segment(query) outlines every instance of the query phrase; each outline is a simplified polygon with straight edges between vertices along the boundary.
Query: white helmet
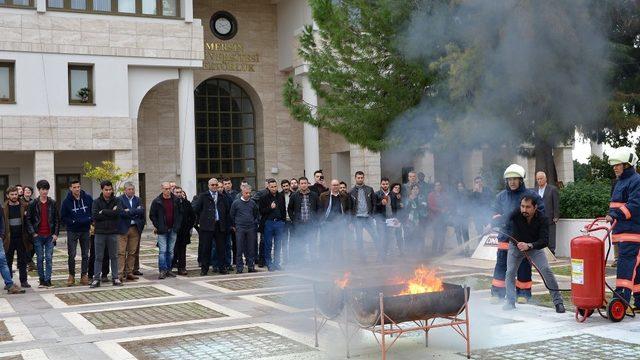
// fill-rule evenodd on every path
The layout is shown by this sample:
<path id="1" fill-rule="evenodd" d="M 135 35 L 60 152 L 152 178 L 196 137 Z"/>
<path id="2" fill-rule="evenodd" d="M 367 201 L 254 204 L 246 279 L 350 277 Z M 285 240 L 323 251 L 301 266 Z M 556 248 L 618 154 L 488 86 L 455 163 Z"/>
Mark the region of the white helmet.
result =
<path id="1" fill-rule="evenodd" d="M 632 166 L 635 166 L 638 161 L 638 157 L 636 154 L 634 149 L 630 147 L 620 147 L 614 149 L 609 157 L 609 165 L 615 165 L 623 163 L 628 163 Z"/>
<path id="2" fill-rule="evenodd" d="M 512 178 L 525 178 L 526 173 L 524 168 L 521 166 L 517 164 L 512 164 L 507 167 L 507 168 L 504 173 L 504 177 L 505 179 Z"/>

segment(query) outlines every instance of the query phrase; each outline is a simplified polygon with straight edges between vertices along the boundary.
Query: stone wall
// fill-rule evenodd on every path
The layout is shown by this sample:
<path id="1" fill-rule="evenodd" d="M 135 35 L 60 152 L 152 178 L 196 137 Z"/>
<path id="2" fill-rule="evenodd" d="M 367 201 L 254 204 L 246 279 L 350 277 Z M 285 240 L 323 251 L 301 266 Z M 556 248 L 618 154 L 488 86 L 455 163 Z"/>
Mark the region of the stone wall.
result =
<path id="1" fill-rule="evenodd" d="M 30 13 L 12 13 L 12 9 L 0 9 L 0 51 L 16 51 L 71 54 L 178 59 L 190 59 L 199 60 L 203 59 L 203 31 L 199 19 L 187 24 L 183 20 L 165 19 L 155 19 L 119 16 L 103 16 L 92 14 L 67 13 L 50 11 L 43 14 L 38 13 L 34 10 Z"/>
<path id="2" fill-rule="evenodd" d="M 114 117 L 90 117 L 4 116 L 0 115 L 1 130 L 0 145 L 1 150 L 92 150 L 129 150 L 133 147 L 132 140 L 132 130 L 133 122 L 130 118 Z"/>

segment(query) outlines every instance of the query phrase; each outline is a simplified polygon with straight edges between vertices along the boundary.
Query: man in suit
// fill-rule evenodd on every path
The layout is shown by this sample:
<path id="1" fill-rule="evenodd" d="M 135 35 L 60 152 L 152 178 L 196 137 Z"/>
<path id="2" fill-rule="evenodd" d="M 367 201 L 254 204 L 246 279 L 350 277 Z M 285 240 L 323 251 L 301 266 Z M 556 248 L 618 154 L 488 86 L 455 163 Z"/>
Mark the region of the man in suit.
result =
<path id="1" fill-rule="evenodd" d="M 556 224 L 559 219 L 559 194 L 556 187 L 547 183 L 547 177 L 545 171 L 540 171 L 536 173 L 537 190 L 538 194 L 543 200 L 546 213 L 549 220 L 549 242 L 548 247 L 555 255 L 556 241 Z"/>
<path id="2" fill-rule="evenodd" d="M 224 195 L 218 191 L 220 184 L 216 178 L 211 178 L 208 182 L 208 190 L 202 193 L 193 201 L 192 206 L 196 219 L 196 229 L 199 234 L 198 259 L 201 269 L 201 276 L 207 275 L 210 264 L 212 246 L 216 246 L 216 253 L 219 266 L 218 271 L 222 274 L 228 274 L 224 259 L 226 251 L 226 235 L 230 226 L 228 202 Z"/>
<path id="3" fill-rule="evenodd" d="M 121 281 L 134 281 L 139 278 L 133 274 L 134 264 L 141 235 L 145 225 L 145 211 L 142 205 L 139 197 L 135 196 L 135 185 L 131 182 L 124 183 L 124 194 L 120 196 L 120 217 L 118 225 L 119 238 L 118 253 L 119 276 Z"/>

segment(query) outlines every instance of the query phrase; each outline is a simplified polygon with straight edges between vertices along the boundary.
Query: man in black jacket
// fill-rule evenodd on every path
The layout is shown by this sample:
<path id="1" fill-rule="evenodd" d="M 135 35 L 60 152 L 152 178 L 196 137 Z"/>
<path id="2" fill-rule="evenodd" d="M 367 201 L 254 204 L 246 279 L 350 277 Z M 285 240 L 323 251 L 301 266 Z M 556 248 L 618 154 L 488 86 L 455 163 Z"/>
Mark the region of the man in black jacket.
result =
<path id="1" fill-rule="evenodd" d="M 383 261 L 388 249 L 388 245 L 391 241 L 391 237 L 395 234 L 394 228 L 388 226 L 386 220 L 396 218 L 396 215 L 398 207 L 398 200 L 396 196 L 392 196 L 390 186 L 389 178 L 383 177 L 380 183 L 380 190 L 376 192 L 375 196 L 376 205 L 376 209 L 375 213 L 378 233 L 378 259 Z"/>
<path id="2" fill-rule="evenodd" d="M 292 223 L 294 253 L 292 259 L 293 263 L 303 261 L 306 256 L 305 249 L 309 247 L 309 258 L 312 259 L 316 258 L 320 255 L 318 247 L 315 241 L 317 238 L 317 217 L 319 206 L 319 195 L 310 188 L 307 177 L 301 177 L 298 181 L 299 187 L 298 191 L 290 195 L 288 207 L 288 213 Z"/>
<path id="3" fill-rule="evenodd" d="M 278 192 L 278 187 L 275 179 L 269 179 L 268 184 L 268 192 L 260 197 L 258 205 L 264 226 L 263 236 L 264 248 L 263 252 L 265 264 L 270 271 L 281 270 L 280 262 L 281 242 L 284 234 L 284 230 L 286 215 L 285 199 L 282 193 Z M 272 247 L 274 252 L 274 261 L 271 255 Z"/>
<path id="4" fill-rule="evenodd" d="M 59 219 L 57 207 L 55 201 L 48 196 L 50 185 L 47 180 L 39 180 L 36 185 L 39 193 L 38 198 L 34 199 L 30 204 L 28 208 L 26 221 L 28 233 L 33 237 L 34 245 L 37 256 L 37 266 L 40 283 L 38 287 L 51 287 L 52 259 L 53 251 L 59 231 Z"/>
<path id="5" fill-rule="evenodd" d="M 191 203 L 188 199 L 187 195 L 181 187 L 177 186 L 174 189 L 174 194 L 179 200 L 180 206 L 182 210 L 183 218 L 181 226 L 177 233 L 173 262 L 172 267 L 177 268 L 178 275 L 186 276 L 188 273 L 186 269 L 186 246 L 191 243 L 191 231 L 193 227 L 195 219 Z"/>
<path id="6" fill-rule="evenodd" d="M 154 233 L 157 234 L 157 242 L 159 250 L 158 260 L 159 274 L 159 279 L 164 279 L 167 277 L 175 277 L 176 275 L 171 272 L 171 268 L 176 240 L 177 232 L 180 228 L 183 220 L 182 208 L 179 199 L 173 195 L 171 185 L 168 181 L 161 184 L 161 194 L 152 201 L 149 214 L 149 217 L 154 227 Z"/>
<path id="7" fill-rule="evenodd" d="M 510 238 L 507 259 L 507 267 L 505 279 L 506 285 L 506 302 L 503 309 L 510 310 L 515 308 L 516 294 L 516 274 L 521 263 L 525 258 L 525 252 L 532 263 L 534 263 L 550 289 L 558 289 L 558 284 L 548 263 L 544 249 L 548 244 L 548 220 L 538 209 L 538 199 L 533 195 L 524 195 L 520 202 L 520 208 L 511 213 L 505 227 L 505 232 Z M 558 290 L 549 290 L 557 313 L 565 313 L 562 297 Z"/>
<path id="8" fill-rule="evenodd" d="M 363 243 L 363 230 L 365 228 L 376 244 L 377 242 L 377 234 L 374 223 L 374 219 L 376 198 L 373 188 L 364 184 L 364 173 L 358 170 L 355 174 L 355 179 L 356 185 L 351 189 L 349 193 L 351 205 L 350 207 L 352 218 L 351 226 L 355 231 L 356 249 L 362 262 L 366 260 Z"/>
<path id="9" fill-rule="evenodd" d="M 222 274 L 227 274 L 228 270 L 224 265 L 224 260 L 226 245 L 226 234 L 230 226 L 228 202 L 224 195 L 218 192 L 219 183 L 216 178 L 211 178 L 208 182 L 208 191 L 202 193 L 193 201 L 192 206 L 195 216 L 195 224 L 199 234 L 198 259 L 201 269 L 201 276 L 207 275 L 210 264 L 211 256 L 212 246 L 216 246 L 216 253 L 220 266 L 218 270 Z"/>
<path id="10" fill-rule="evenodd" d="M 108 250 L 111 267 L 112 282 L 113 286 L 123 286 L 118 277 L 118 239 L 119 203 L 113 192 L 114 192 L 111 181 L 105 180 L 100 183 L 101 193 L 99 197 L 92 202 L 92 216 L 95 225 L 95 251 L 94 278 L 89 287 L 93 288 L 101 286 L 101 274 L 105 246 Z"/>

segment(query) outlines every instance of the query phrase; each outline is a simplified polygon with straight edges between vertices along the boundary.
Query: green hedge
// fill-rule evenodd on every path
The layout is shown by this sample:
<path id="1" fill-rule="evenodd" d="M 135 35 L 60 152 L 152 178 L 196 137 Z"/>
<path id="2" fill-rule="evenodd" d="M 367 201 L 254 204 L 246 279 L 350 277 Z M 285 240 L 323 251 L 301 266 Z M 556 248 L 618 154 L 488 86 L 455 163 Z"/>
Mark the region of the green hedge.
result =
<path id="1" fill-rule="evenodd" d="M 581 181 L 570 183 L 560 190 L 560 214 L 561 218 L 593 218 L 606 215 L 608 211 L 611 191 L 611 185 L 609 181 L 603 180 L 591 182 Z"/>

